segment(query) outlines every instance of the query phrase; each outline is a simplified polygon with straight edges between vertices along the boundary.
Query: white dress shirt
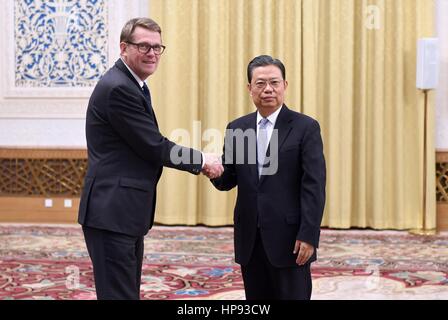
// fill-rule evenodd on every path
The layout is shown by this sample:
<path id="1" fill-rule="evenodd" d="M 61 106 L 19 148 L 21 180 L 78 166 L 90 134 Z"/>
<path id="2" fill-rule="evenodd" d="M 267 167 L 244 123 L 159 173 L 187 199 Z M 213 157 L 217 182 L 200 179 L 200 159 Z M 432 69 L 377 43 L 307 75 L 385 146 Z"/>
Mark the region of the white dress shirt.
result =
<path id="1" fill-rule="evenodd" d="M 140 79 L 126 63 L 123 58 L 120 58 L 124 64 L 127 68 L 138 83 L 139 85 L 142 89 L 143 90 L 144 81 Z"/>
<path id="2" fill-rule="evenodd" d="M 282 108 L 282 106 L 276 110 L 276 111 L 267 117 L 267 118 L 269 121 L 268 125 L 267 123 L 266 125 L 267 135 L 268 141 L 270 141 L 275 124 L 278 116 Z M 263 118 L 259 112 L 257 110 L 257 138 L 258 138 L 260 123 L 260 122 Z"/>

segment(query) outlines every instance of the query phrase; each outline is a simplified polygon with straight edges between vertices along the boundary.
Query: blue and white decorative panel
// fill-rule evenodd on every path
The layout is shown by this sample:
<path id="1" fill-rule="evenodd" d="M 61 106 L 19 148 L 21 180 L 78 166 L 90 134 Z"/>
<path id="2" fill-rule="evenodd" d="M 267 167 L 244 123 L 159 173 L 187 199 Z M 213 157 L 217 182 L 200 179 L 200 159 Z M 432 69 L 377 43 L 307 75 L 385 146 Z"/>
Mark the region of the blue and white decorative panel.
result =
<path id="1" fill-rule="evenodd" d="M 68 87 L 93 87 L 108 68 L 108 25 L 107 0 L 14 0 L 15 48 L 15 87 L 29 88 Z"/>

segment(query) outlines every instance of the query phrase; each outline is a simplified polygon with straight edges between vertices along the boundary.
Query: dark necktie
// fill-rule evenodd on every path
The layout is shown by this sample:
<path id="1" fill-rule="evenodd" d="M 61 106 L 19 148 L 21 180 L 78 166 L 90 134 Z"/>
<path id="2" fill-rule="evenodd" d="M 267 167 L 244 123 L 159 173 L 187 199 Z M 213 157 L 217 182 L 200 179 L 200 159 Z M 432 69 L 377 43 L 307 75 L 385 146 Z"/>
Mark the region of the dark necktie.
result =
<path id="1" fill-rule="evenodd" d="M 149 89 L 145 82 L 144 81 L 142 89 L 143 93 L 147 100 L 149 104 L 149 110 L 153 117 L 156 125 L 158 128 L 158 125 L 156 117 L 152 107 L 151 97 Z"/>

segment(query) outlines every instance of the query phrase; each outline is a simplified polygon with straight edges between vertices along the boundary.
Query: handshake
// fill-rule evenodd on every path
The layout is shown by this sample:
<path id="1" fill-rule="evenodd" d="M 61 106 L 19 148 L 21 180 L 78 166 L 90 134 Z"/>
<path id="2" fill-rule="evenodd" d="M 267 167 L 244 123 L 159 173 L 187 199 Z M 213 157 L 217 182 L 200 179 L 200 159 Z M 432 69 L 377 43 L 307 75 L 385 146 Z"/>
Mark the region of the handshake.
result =
<path id="1" fill-rule="evenodd" d="M 208 177 L 210 179 L 214 179 L 220 177 L 224 171 L 224 169 L 221 162 L 221 158 L 219 155 L 208 153 L 203 153 L 203 162 L 204 164 L 202 169 L 202 173 Z"/>

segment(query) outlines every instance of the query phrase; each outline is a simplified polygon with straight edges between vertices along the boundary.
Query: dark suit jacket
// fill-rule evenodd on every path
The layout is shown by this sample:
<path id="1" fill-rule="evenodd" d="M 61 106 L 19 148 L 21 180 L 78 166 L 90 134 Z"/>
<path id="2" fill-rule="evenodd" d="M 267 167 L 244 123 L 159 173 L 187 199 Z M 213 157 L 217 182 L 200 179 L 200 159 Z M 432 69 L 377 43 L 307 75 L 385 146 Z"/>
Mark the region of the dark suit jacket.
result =
<path id="1" fill-rule="evenodd" d="M 90 98 L 86 118 L 86 133 L 88 153 L 88 167 L 80 204 L 78 222 L 87 226 L 137 236 L 145 235 L 153 224 L 156 201 L 156 187 L 164 166 L 186 171 L 196 174 L 200 174 L 202 157 L 199 151 L 177 146 L 160 134 L 152 107 L 138 84 L 120 58 L 97 84 Z M 169 159 L 173 146 L 180 157 L 188 156 L 190 162 L 175 164 Z"/>
<path id="2" fill-rule="evenodd" d="M 235 138 L 226 133 L 224 149 L 224 173 L 220 178 L 211 180 L 218 190 L 229 190 L 238 185 L 238 194 L 234 214 L 234 228 L 235 258 L 237 263 L 244 265 L 248 263 L 253 249 L 258 225 L 265 250 L 272 265 L 279 267 L 296 266 L 296 257 L 293 253 L 294 246 L 296 239 L 306 242 L 317 248 L 319 243 L 320 229 L 325 200 L 326 171 L 320 127 L 317 121 L 305 115 L 291 111 L 284 104 L 276 121 L 274 129 L 278 129 L 278 166 L 276 174 L 263 176 L 259 180 L 257 165 L 247 157 L 249 149 L 255 150 L 255 146 L 249 146 L 249 142 L 244 144 L 245 162 L 237 161 L 237 148 L 235 148 Z M 235 120 L 228 125 L 227 129 L 256 130 L 256 112 Z M 316 261 L 316 253 L 308 261 Z M 256 140 L 251 142 L 256 144 Z"/>

